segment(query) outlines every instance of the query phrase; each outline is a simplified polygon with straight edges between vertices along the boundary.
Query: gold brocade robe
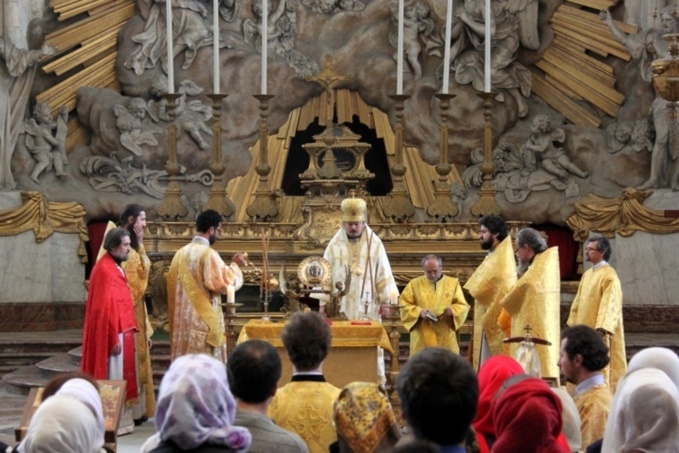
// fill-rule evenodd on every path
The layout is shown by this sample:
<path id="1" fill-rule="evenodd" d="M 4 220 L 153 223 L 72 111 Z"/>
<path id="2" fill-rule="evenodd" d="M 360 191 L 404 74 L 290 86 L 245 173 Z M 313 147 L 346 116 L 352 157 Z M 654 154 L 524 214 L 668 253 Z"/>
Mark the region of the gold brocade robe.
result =
<path id="1" fill-rule="evenodd" d="M 465 321 L 470 308 L 466 301 L 460 284 L 457 278 L 444 276 L 436 282 L 431 282 L 424 275 L 410 281 L 399 298 L 399 302 L 404 305 L 400 312 L 403 325 L 410 333 L 410 357 L 425 347 L 439 347 L 448 349 L 459 355 L 459 347 L 456 335 L 456 331 Z M 438 322 L 433 322 L 428 319 L 421 319 L 420 314 L 423 309 L 427 309 L 440 318 Z M 440 317 L 447 307 L 451 307 L 453 318 L 444 319 Z"/>
<path id="2" fill-rule="evenodd" d="M 541 253 L 537 254 L 525 274 L 520 278 L 500 303 L 511 316 L 511 337 L 525 337 L 524 327 L 530 324 L 532 336 L 550 341 L 552 346 L 539 345 L 535 346 L 541 364 L 541 377 L 553 377 L 558 379 L 559 373 L 557 362 L 559 358 L 560 340 L 560 272 L 558 252 L 558 247 L 552 247 Z M 514 342 L 510 349 L 511 355 L 515 358 L 520 344 Z"/>
<path id="3" fill-rule="evenodd" d="M 185 354 L 204 353 L 226 362 L 226 343 L 223 312 L 220 305 L 221 301 L 220 294 L 226 294 L 228 285 L 233 285 L 237 291 L 244 284 L 240 268 L 234 263 L 228 265 L 222 260 L 217 251 L 213 250 L 206 239 L 196 235 L 191 243 L 177 251 L 172 261 L 167 277 L 168 293 L 168 311 L 170 326 L 171 356 L 172 360 Z"/>
<path id="4" fill-rule="evenodd" d="M 474 369 L 478 370 L 480 365 L 481 345 L 484 337 L 489 347 L 491 355 L 497 355 L 506 352 L 502 340 L 507 336 L 497 322 L 503 307 L 498 303 L 509 291 L 517 281 L 516 265 L 511 237 L 508 236 L 488 255 L 468 280 L 464 286 L 475 299 L 473 340 L 473 363 Z"/>
<path id="5" fill-rule="evenodd" d="M 268 410 L 268 414 L 279 427 L 298 434 L 306 443 L 310 453 L 328 453 L 330 444 L 337 440 L 337 436 L 333 421 L 334 404 L 342 390 L 326 382 L 300 381 L 302 382 L 291 382 L 278 389 Z"/>
<path id="6" fill-rule="evenodd" d="M 581 427 L 582 443 L 583 449 L 596 440 L 603 438 L 608 416 L 610 405 L 611 407 L 612 396 L 608 386 L 604 385 L 596 385 L 573 397 L 580 416 L 581 422 Z"/>
<path id="7" fill-rule="evenodd" d="M 148 317 L 144 298 L 147 287 L 150 266 L 150 262 L 142 243 L 137 250 L 131 249 L 127 260 L 121 264 L 126 274 L 134 304 L 135 318 L 139 331 L 135 336 L 137 359 L 137 376 L 140 388 L 139 392 L 145 407 L 142 407 L 142 414 L 150 418 L 155 414 L 155 397 L 150 352 L 148 346 L 148 341 L 154 333 Z"/>
<path id="8" fill-rule="evenodd" d="M 577 293 L 573 302 L 567 324 L 571 326 L 579 324 L 583 324 L 596 329 L 603 329 L 609 334 L 604 337 L 606 342 L 610 349 L 610 364 L 602 372 L 613 393 L 617 387 L 618 381 L 626 374 L 627 366 L 622 310 L 623 296 L 620 281 L 616 272 L 610 265 L 606 264 L 596 269 L 589 269 L 583 275 Z"/>

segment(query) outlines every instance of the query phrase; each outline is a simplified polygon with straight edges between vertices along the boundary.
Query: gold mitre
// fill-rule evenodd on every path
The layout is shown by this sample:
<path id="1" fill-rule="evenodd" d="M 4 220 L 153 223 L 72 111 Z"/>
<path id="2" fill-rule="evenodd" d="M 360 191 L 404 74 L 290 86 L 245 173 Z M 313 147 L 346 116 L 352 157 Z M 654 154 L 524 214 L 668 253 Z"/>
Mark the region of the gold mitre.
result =
<path id="1" fill-rule="evenodd" d="M 365 217 L 367 208 L 365 200 L 358 198 L 345 198 L 341 203 L 342 221 L 349 222 L 354 222 L 365 221 Z"/>

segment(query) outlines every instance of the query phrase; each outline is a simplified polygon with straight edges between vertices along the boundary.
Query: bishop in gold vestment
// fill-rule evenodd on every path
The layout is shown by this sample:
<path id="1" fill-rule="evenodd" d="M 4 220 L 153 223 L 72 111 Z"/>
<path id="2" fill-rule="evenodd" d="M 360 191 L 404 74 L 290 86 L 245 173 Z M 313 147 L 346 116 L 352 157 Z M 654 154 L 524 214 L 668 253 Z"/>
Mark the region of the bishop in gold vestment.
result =
<path id="1" fill-rule="evenodd" d="M 604 261 L 585 272 L 582 277 L 577 293 L 573 302 L 567 324 L 571 326 L 579 324 L 583 324 L 596 329 L 605 331 L 604 339 L 610 351 L 610 364 L 602 372 L 613 393 L 616 389 L 618 381 L 625 375 L 627 367 L 622 310 L 622 291 L 620 281 L 615 270 Z"/>
<path id="2" fill-rule="evenodd" d="M 423 259 L 425 274 L 410 281 L 401 295 L 399 301 L 404 306 L 401 310 L 401 317 L 403 325 L 410 333 L 410 357 L 425 347 L 439 347 L 448 349 L 459 355 L 459 347 L 456 332 L 465 321 L 470 308 L 466 301 L 460 284 L 457 278 L 442 275 L 441 263 L 440 258 L 435 255 L 429 255 Z M 433 320 L 427 317 L 426 313 L 434 314 Z"/>
<path id="3" fill-rule="evenodd" d="M 540 253 L 535 254 L 532 262 L 526 271 L 500 303 L 511 316 L 511 337 L 524 337 L 524 327 L 530 324 L 532 336 L 551 341 L 551 346 L 536 345 L 535 349 L 540 360 L 541 372 L 541 377 L 553 377 L 558 379 L 559 375 L 557 364 L 559 359 L 560 331 L 560 276 L 558 252 L 558 247 L 552 247 Z M 510 349 L 512 356 L 516 356 L 519 345 L 515 342 Z"/>
<path id="4" fill-rule="evenodd" d="M 473 348 L 473 367 L 478 370 L 481 365 L 482 348 L 488 347 L 487 355 L 493 356 L 503 353 L 504 349 L 502 341 L 511 332 L 504 332 L 499 324 L 499 320 L 502 309 L 500 301 L 510 290 L 517 281 L 516 267 L 511 238 L 507 235 L 484 260 L 464 286 L 475 299 Z"/>

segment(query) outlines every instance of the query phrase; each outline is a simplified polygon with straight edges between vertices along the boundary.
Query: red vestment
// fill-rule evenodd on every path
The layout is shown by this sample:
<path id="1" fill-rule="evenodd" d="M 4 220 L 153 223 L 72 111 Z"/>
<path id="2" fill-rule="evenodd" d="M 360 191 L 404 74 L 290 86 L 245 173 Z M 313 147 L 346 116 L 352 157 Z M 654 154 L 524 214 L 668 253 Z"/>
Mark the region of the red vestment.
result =
<path id="1" fill-rule="evenodd" d="M 119 343 L 119 334 L 123 333 L 123 377 L 127 383 L 126 396 L 126 401 L 138 399 L 138 392 L 135 367 L 134 333 L 138 330 L 135 319 L 134 305 L 126 276 L 109 253 L 106 253 L 95 265 L 91 274 L 87 300 L 83 336 L 81 370 L 93 376 L 97 379 L 108 379 L 108 360 L 115 345 Z"/>

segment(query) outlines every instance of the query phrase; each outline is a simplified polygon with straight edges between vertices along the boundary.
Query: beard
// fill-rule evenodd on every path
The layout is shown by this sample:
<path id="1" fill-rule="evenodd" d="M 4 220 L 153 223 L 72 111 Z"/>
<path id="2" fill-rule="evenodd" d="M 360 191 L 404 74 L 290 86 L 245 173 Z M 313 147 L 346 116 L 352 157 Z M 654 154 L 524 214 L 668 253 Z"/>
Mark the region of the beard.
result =
<path id="1" fill-rule="evenodd" d="M 362 232 L 360 233 L 346 233 L 348 238 L 348 239 L 352 240 L 356 240 L 360 238 L 362 234 Z"/>
<path id="2" fill-rule="evenodd" d="M 210 245 L 214 245 L 214 242 L 215 244 L 217 238 L 216 235 L 210 235 L 208 239 Z"/>
<path id="3" fill-rule="evenodd" d="M 491 250 L 493 247 L 493 239 L 491 238 L 490 240 L 481 242 L 481 246 L 482 250 Z"/>
<path id="4" fill-rule="evenodd" d="M 519 277 L 523 276 L 528 269 L 530 265 L 530 261 L 524 261 L 520 259 L 518 260 L 519 262 L 517 268 L 517 273 Z"/>

